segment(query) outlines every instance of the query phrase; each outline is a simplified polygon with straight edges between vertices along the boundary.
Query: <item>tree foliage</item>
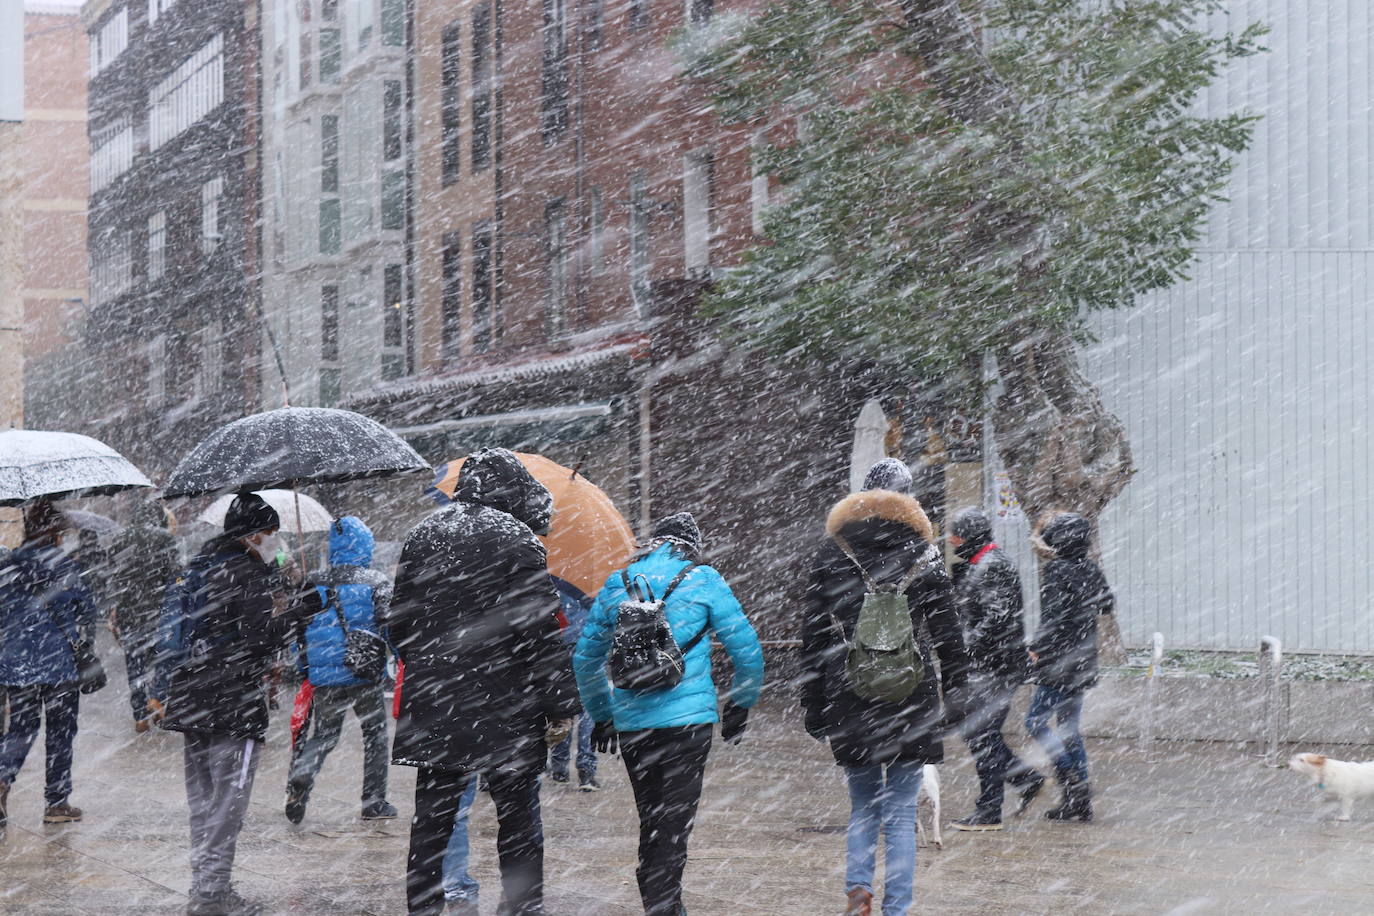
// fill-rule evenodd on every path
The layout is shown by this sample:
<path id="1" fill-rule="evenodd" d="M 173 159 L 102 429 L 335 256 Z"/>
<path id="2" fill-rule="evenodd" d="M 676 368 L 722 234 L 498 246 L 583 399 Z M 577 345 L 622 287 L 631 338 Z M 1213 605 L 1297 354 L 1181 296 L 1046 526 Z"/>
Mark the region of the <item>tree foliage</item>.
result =
<path id="1" fill-rule="evenodd" d="M 767 349 L 828 359 L 853 359 L 940 375 L 1031 339 L 1083 335 L 1087 311 L 1128 306 L 1137 296 L 1183 279 L 1210 207 L 1221 198 L 1236 155 L 1248 145 L 1254 119 L 1242 111 L 1216 118 L 1197 116 L 1194 104 L 1229 60 L 1255 53 L 1264 30 L 1256 24 L 1227 35 L 1208 34 L 1203 24 L 1214 0 L 772 0 L 755 15 L 719 16 L 706 32 L 683 33 L 679 46 L 691 75 L 705 83 L 722 118 L 757 128 L 756 168 L 775 179 L 775 201 L 764 216 L 765 238 L 708 295 L 704 308 L 747 342 Z"/>

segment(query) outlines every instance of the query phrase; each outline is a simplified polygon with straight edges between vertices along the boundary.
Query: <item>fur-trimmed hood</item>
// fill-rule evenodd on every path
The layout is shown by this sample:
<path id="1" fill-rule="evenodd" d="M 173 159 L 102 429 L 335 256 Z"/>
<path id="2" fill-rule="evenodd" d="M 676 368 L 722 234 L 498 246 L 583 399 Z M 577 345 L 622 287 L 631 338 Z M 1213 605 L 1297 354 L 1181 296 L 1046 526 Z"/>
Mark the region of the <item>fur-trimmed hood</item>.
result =
<path id="1" fill-rule="evenodd" d="M 906 525 L 928 543 L 934 543 L 934 532 L 932 524 L 917 500 L 909 495 L 887 490 L 869 490 L 851 494 L 838 502 L 831 510 L 827 519 L 826 530 L 831 537 L 835 536 L 848 524 L 874 520 L 883 520 Z"/>

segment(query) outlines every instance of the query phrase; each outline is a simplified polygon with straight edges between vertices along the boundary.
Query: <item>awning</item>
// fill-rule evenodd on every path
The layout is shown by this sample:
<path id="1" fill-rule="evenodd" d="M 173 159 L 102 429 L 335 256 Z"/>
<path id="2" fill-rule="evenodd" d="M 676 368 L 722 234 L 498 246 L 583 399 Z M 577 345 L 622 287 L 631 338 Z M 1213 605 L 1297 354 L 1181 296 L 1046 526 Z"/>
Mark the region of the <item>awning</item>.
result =
<path id="1" fill-rule="evenodd" d="M 432 461 L 442 461 L 449 457 L 466 454 L 483 447 L 498 446 L 525 452 L 542 453 L 551 445 L 588 440 L 606 434 L 621 405 L 615 400 L 600 401 L 463 417 L 426 424 L 392 429 L 423 456 Z"/>

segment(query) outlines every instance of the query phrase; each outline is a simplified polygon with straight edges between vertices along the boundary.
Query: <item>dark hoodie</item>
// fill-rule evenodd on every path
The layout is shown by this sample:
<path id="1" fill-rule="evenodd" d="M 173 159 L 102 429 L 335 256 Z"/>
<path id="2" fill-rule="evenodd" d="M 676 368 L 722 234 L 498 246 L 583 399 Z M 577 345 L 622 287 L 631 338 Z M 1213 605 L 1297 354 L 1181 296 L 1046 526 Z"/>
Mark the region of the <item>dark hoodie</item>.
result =
<path id="1" fill-rule="evenodd" d="M 118 534 L 110 546 L 109 559 L 112 570 L 108 594 L 121 640 L 125 646 L 150 646 L 156 641 L 159 616 L 166 585 L 179 570 L 179 554 L 174 536 L 167 528 L 167 514 L 160 504 L 145 499 L 136 506 L 130 526 Z"/>
<path id="2" fill-rule="evenodd" d="M 542 737 L 549 721 L 574 716 L 579 708 L 568 653 L 561 643 L 558 620 L 559 598 L 548 572 L 544 547 L 534 534 L 546 531 L 553 511 L 550 494 L 507 449 L 484 449 L 465 459 L 452 504 L 432 514 L 409 533 L 401 555 L 389 619 L 391 639 L 406 667 L 393 754 L 394 763 L 465 772 L 500 768 L 525 772 L 541 771 L 547 754 Z"/>
<path id="3" fill-rule="evenodd" d="M 1114 609 L 1114 598 L 1100 567 L 1088 557 L 1092 533 L 1090 521 L 1078 514 L 1064 513 L 1052 519 L 1040 534 L 1041 541 L 1053 552 L 1053 557 L 1045 562 L 1041 571 L 1040 625 L 1030 649 L 1039 657 L 1034 672 L 1035 683 L 1071 691 L 1085 690 L 1096 683 L 1098 672 L 1097 641 L 1097 617 Z"/>
<path id="4" fill-rule="evenodd" d="M 894 491 L 876 490 L 853 494 L 834 506 L 827 521 L 828 536 L 816 556 L 806 596 L 802 654 L 802 698 L 809 721 L 821 724 L 837 764 L 848 767 L 890 763 L 897 760 L 936 764 L 943 759 L 941 686 L 946 693 L 963 691 L 969 664 L 951 597 L 951 584 L 926 515 L 914 498 Z M 925 624 L 939 658 L 939 678 L 930 658 L 925 658 L 925 676 L 911 696 L 901 703 L 874 702 L 859 697 L 849 689 L 845 669 L 847 642 L 835 631 L 836 621 L 851 637 L 866 591 L 862 574 L 834 542 L 834 534 L 842 535 L 872 578 L 881 584 L 899 580 L 914 564 L 923 568 L 906 592 L 914 630 Z"/>

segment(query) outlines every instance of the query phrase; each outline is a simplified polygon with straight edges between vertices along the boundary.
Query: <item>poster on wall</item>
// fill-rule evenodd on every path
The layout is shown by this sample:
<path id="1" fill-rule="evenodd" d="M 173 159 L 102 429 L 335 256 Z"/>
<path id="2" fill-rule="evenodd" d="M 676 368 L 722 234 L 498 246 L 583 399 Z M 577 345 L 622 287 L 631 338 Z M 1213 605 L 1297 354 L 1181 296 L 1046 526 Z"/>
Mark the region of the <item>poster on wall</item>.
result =
<path id="1" fill-rule="evenodd" d="M 997 499 L 997 516 L 1004 521 L 1011 522 L 1020 521 L 1023 517 L 1022 509 L 1015 493 L 1009 473 L 1005 471 L 996 471 L 994 475 L 994 489 Z"/>

